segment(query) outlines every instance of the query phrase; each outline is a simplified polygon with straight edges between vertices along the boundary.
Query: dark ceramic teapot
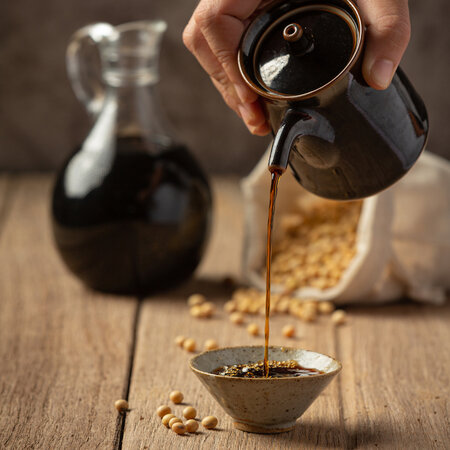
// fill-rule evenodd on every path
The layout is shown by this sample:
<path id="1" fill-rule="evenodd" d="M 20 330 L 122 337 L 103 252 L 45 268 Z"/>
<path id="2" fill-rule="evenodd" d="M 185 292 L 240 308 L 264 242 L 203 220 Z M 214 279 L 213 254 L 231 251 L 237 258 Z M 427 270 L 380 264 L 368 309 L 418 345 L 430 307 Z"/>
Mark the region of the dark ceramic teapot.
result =
<path id="1" fill-rule="evenodd" d="M 251 23 L 243 37 L 238 57 L 240 71 L 248 85 L 261 96 L 274 134 L 274 138 L 268 166 L 283 171 L 289 165 L 300 184 L 312 193 L 326 198 L 347 200 L 370 196 L 390 186 L 404 175 L 419 157 L 427 139 L 428 121 L 425 106 L 402 70 L 398 69 L 390 86 L 382 91 L 369 87 L 363 78 L 361 68 L 365 30 L 361 16 L 355 4 L 348 0 L 325 0 L 321 2 L 301 0 L 278 2 L 265 10 Z"/>

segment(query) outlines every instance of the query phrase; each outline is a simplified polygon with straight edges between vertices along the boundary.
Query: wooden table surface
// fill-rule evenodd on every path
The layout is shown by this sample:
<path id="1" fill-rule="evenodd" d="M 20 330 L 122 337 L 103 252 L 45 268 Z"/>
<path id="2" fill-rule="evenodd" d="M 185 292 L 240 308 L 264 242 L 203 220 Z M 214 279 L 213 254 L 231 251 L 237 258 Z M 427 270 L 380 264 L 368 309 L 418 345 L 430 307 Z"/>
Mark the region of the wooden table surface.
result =
<path id="1" fill-rule="evenodd" d="M 139 301 L 135 298 L 111 296 L 93 292 L 83 287 L 63 266 L 53 247 L 49 223 L 49 199 L 52 177 L 45 175 L 0 175 L 0 448 L 84 449 L 99 448 L 150 449 L 305 449 L 320 448 L 449 449 L 450 308 L 427 306 L 407 302 L 381 307 L 353 307 L 347 309 L 349 319 L 346 325 L 336 328 L 324 317 L 312 324 L 298 323 L 299 337 L 292 341 L 281 337 L 281 327 L 294 319 L 278 315 L 271 319 L 272 344 L 299 346 L 332 355 L 343 362 L 343 370 L 298 422 L 293 431 L 277 435 L 256 435 L 233 430 L 232 422 L 204 389 L 188 368 L 189 354 L 174 345 L 174 337 L 179 334 L 195 338 L 200 345 L 208 338 L 216 338 L 221 345 L 263 344 L 263 337 L 250 337 L 244 328 L 230 323 L 221 308 L 232 292 L 222 281 L 227 276 L 238 278 L 243 234 L 242 203 L 237 180 L 216 180 L 214 230 L 207 253 L 194 279 L 183 287 Z M 168 402 L 168 393 L 174 389 L 182 390 L 186 403 L 196 406 L 200 416 L 215 414 L 219 419 L 219 429 L 180 437 L 161 425 L 154 412 L 158 406 Z M 188 294 L 201 292 L 218 305 L 218 313 L 209 321 L 189 317 L 186 301 Z M 114 400 L 128 397 L 131 410 L 124 419 L 114 410 Z"/>

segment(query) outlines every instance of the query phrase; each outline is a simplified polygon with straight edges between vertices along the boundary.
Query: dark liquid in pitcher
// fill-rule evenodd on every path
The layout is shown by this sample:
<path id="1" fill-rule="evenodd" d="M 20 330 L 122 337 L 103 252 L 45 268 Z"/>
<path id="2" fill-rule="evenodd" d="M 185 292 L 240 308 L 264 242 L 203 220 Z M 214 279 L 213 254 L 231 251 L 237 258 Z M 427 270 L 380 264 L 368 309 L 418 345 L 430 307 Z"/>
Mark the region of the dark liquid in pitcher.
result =
<path id="1" fill-rule="evenodd" d="M 172 287 L 189 276 L 197 266 L 202 255 L 209 228 L 211 207 L 211 196 L 207 180 L 194 160 L 184 147 L 174 146 L 148 150 L 148 145 L 141 137 L 125 137 L 117 139 L 113 148 L 98 158 L 83 151 L 76 152 L 66 165 L 57 180 L 53 196 L 53 229 L 57 248 L 68 267 L 89 286 L 103 291 L 139 295 L 159 289 Z"/>

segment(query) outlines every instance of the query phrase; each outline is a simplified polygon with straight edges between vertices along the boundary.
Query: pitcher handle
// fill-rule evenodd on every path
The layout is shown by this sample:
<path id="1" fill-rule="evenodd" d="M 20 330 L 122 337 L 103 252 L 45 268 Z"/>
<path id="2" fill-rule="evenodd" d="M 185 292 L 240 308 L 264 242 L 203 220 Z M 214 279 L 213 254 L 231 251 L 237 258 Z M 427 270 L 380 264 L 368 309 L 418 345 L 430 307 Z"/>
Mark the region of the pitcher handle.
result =
<path id="1" fill-rule="evenodd" d="M 75 32 L 72 36 L 66 51 L 66 65 L 69 78 L 76 96 L 84 105 L 89 113 L 94 117 L 98 115 L 102 108 L 105 94 L 105 88 L 100 74 L 95 75 L 83 59 L 82 51 L 83 45 L 90 42 L 98 45 L 107 40 L 111 40 L 117 33 L 114 27 L 107 23 L 100 22 L 86 26 Z"/>

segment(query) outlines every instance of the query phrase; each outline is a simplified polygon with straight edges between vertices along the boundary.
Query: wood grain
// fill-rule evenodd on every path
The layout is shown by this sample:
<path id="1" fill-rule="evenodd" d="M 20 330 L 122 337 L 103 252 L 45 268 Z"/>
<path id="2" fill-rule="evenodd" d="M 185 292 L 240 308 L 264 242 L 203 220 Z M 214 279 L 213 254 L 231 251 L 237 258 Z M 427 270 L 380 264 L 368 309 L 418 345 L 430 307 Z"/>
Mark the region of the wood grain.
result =
<path id="1" fill-rule="evenodd" d="M 180 291 L 164 298 L 146 300 L 142 307 L 129 400 L 132 410 L 127 416 L 123 445 L 123 449 L 152 448 L 178 448 L 182 449 L 207 448 L 300 448 L 309 448 L 316 445 L 338 445 L 346 438 L 340 429 L 338 382 L 334 381 L 305 414 L 294 431 L 277 436 L 251 435 L 233 429 L 231 420 L 221 409 L 188 368 L 188 362 L 192 355 L 174 345 L 173 339 L 179 334 L 194 338 L 201 349 L 206 338 L 215 338 L 221 346 L 263 344 L 263 337 L 250 337 L 243 326 L 232 325 L 220 307 L 226 293 L 202 290 L 217 306 L 218 312 L 213 319 L 189 319 L 186 296 L 190 290 Z M 191 404 L 198 410 L 199 416 L 216 415 L 219 419 L 219 431 L 205 431 L 193 436 L 180 437 L 162 426 L 155 412 L 159 405 L 170 403 L 168 399 L 169 393 L 176 388 L 185 394 L 185 404 Z M 291 340 L 281 337 L 281 326 L 293 320 L 279 316 L 271 320 L 272 344 L 299 346 L 319 350 L 331 355 L 335 354 L 332 328 L 326 319 L 319 324 L 299 326 L 299 339 Z M 171 405 L 178 416 L 182 413 L 183 407 Z M 263 330 L 263 318 L 254 319 Z"/>
<path id="2" fill-rule="evenodd" d="M 243 221 L 244 208 L 240 186 L 240 180 L 236 177 L 228 177 L 226 178 L 215 178 L 212 183 L 213 203 L 213 217 L 211 234 L 206 252 L 196 273 L 197 278 L 203 279 L 205 278 L 209 279 L 214 278 L 221 280 L 226 277 L 230 277 L 239 283 L 241 275 L 241 270 L 242 248 L 244 237 L 244 219 Z"/>
<path id="3" fill-rule="evenodd" d="M 8 212 L 8 208 L 9 202 L 11 196 L 9 195 L 11 183 L 9 175 L 3 174 L 5 175 L 0 175 L 0 237 L 4 226 Z"/>
<path id="4" fill-rule="evenodd" d="M 0 375 L 0 448 L 24 449 L 29 448 L 58 449 L 73 448 L 111 448 L 116 434 L 117 413 L 113 406 L 115 400 L 123 396 L 126 389 L 134 319 L 137 301 L 133 299 L 112 297 L 96 294 L 84 289 L 63 267 L 52 246 L 49 221 L 49 204 L 50 180 L 48 176 L 28 176 L 24 177 L 11 177 L 8 202 L 0 233 L 0 360 L 2 364 Z"/>
<path id="5" fill-rule="evenodd" d="M 0 448 L 24 449 L 29 448 L 60 449 L 88 448 L 163 449 L 305 449 L 322 448 L 449 449 L 450 305 L 434 307 L 405 302 L 389 306 L 348 308 L 348 323 L 335 329 L 327 316 L 306 325 L 287 316 L 274 316 L 271 320 L 271 344 L 303 347 L 335 356 L 343 362 L 343 370 L 298 422 L 293 431 L 278 435 L 255 435 L 234 430 L 231 421 L 189 370 L 188 361 L 192 356 L 174 345 L 174 336 L 181 334 L 194 338 L 201 349 L 206 339 L 214 337 L 222 345 L 263 344 L 263 337 L 250 337 L 244 327 L 231 324 L 221 307 L 232 293 L 232 287 L 223 279 L 230 276 L 239 282 L 243 236 L 243 206 L 237 179 L 215 181 L 214 227 L 207 253 L 194 278 L 182 287 L 139 301 L 133 298 L 107 296 L 84 289 L 64 268 L 53 247 L 49 217 L 49 197 L 52 180 L 47 176 L 2 176 L 0 180 L 0 359 L 2 366 L 0 377 Z M 195 405 L 201 418 L 212 413 L 219 418 L 219 429 L 180 437 L 161 425 L 155 411 L 160 404 L 168 403 L 168 395 L 175 388 L 185 393 L 185 404 Z M 196 292 L 205 294 L 218 308 L 212 319 L 194 319 L 189 316 L 185 298 Z M 113 408 L 113 401 L 128 394 L 131 410 L 123 419 Z M 280 328 L 289 321 L 297 324 L 297 338 L 290 340 L 282 337 Z M 263 316 L 247 319 L 256 322 L 263 330 Z M 184 404 L 173 408 L 179 416 Z"/>
<path id="6" fill-rule="evenodd" d="M 350 324 L 339 330 L 339 353 L 347 375 L 341 377 L 345 429 L 350 439 L 351 448 L 366 448 L 373 447 L 389 449 L 448 449 L 450 444 L 449 395 L 450 341 L 449 337 L 450 305 L 439 307 L 418 305 L 409 303 L 378 308 L 355 308 L 350 310 Z"/>
<path id="7" fill-rule="evenodd" d="M 286 434 L 267 436 L 243 433 L 233 429 L 231 420 L 221 409 L 188 368 L 188 361 L 193 356 L 173 344 L 175 336 L 180 335 L 195 338 L 200 350 L 207 338 L 215 338 L 221 346 L 264 344 L 263 336 L 249 337 L 245 326 L 237 326 L 230 323 L 227 314 L 222 311 L 222 303 L 228 299 L 231 291 L 222 281 L 226 275 L 239 275 L 243 229 L 241 196 L 237 184 L 224 181 L 215 184 L 216 202 L 213 233 L 208 253 L 195 280 L 189 284 L 162 297 L 149 298 L 143 303 L 138 331 L 135 360 L 130 388 L 130 404 L 133 409 L 127 416 L 123 444 L 124 449 L 150 448 L 154 449 L 171 448 L 183 449 L 244 448 L 310 448 L 314 446 L 338 445 L 346 438 L 340 430 L 339 383 L 334 381 L 324 393 L 305 414 L 296 429 Z M 335 354 L 334 330 L 325 318 L 316 324 L 306 324 L 284 316 L 275 316 L 271 321 L 271 344 L 298 346 L 317 350 L 331 355 Z M 169 393 L 176 388 L 185 394 L 185 404 L 191 404 L 197 408 L 200 417 L 212 414 L 219 418 L 219 430 L 213 431 L 202 430 L 196 435 L 179 436 L 162 426 L 155 412 L 159 405 L 168 403 Z M 194 319 L 189 316 L 186 300 L 188 294 L 200 292 L 217 305 L 217 313 L 212 319 Z M 297 323 L 299 338 L 292 340 L 282 337 L 281 327 L 288 322 Z M 263 331 L 263 316 L 248 319 L 257 323 Z M 182 413 L 183 406 L 171 405 L 178 416 Z"/>

